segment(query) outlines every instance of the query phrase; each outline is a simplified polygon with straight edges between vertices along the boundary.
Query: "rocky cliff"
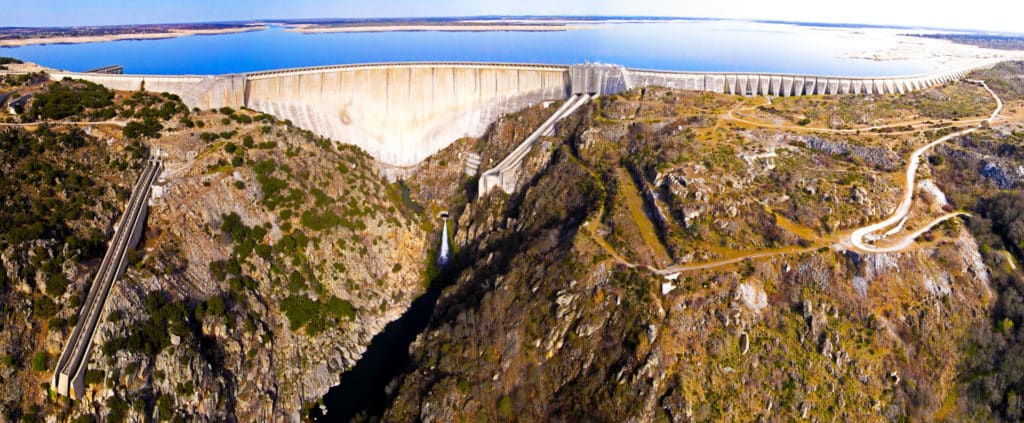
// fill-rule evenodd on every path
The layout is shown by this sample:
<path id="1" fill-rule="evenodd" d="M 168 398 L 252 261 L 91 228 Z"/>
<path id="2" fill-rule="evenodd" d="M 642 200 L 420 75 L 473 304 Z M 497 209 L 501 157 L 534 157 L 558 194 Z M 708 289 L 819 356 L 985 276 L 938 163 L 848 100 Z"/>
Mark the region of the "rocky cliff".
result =
<path id="1" fill-rule="evenodd" d="M 557 420 L 620 421 L 986 419 L 1020 416 L 1015 377 L 1003 374 L 1016 364 L 980 364 L 979 359 L 1016 341 L 1015 313 L 1003 320 L 1007 290 L 1021 274 L 1008 266 L 1001 241 L 975 224 L 981 217 L 945 223 L 901 252 L 865 255 L 842 241 L 850 229 L 881 218 L 894 208 L 903 164 L 897 157 L 950 123 L 937 120 L 953 111 L 992 108 L 983 91 L 961 83 L 925 90 L 917 100 L 886 96 L 839 100 L 839 107 L 879 110 L 900 106 L 905 114 L 866 116 L 872 124 L 900 126 L 899 120 L 931 115 L 936 119 L 906 133 L 803 131 L 796 122 L 759 125 L 729 117 L 751 99 L 650 89 L 600 99 L 562 125 L 557 136 L 535 152 L 524 169 L 530 182 L 514 195 L 491 194 L 461 211 L 456 239 L 462 241 L 462 260 L 454 284 L 445 290 L 427 330 L 412 344 L 412 357 L 382 415 L 385 421 L 534 421 Z M 1011 122 L 949 145 L 973 160 L 963 166 L 932 157 L 923 170 L 908 228 L 953 207 L 986 209 L 986 196 L 1006 181 L 981 171 L 991 162 L 1008 169 L 1022 162 L 1006 150 L 1018 142 Z M 949 186 L 949 171 L 960 175 L 980 171 L 970 186 Z M 778 101 L 775 107 L 791 110 L 811 106 Z M 946 98 L 942 111 L 928 98 Z M 652 272 L 674 263 L 678 272 Z M 942 190 L 957 192 L 950 204 Z"/>

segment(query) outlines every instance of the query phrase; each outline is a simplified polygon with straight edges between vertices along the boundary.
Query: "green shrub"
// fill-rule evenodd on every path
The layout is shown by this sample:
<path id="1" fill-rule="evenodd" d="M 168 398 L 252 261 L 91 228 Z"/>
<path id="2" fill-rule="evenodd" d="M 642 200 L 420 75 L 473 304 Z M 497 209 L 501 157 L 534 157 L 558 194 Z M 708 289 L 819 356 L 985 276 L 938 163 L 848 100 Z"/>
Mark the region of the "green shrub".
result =
<path id="1" fill-rule="evenodd" d="M 125 422 L 127 416 L 129 405 L 127 401 L 117 396 L 112 396 L 106 399 L 107 417 L 104 419 L 108 422 L 115 423 Z"/>
<path id="2" fill-rule="evenodd" d="M 87 109 L 103 108 L 113 104 L 114 92 L 100 85 L 84 81 L 75 81 L 70 83 L 62 82 L 49 85 L 46 90 L 36 94 L 31 106 L 30 116 L 38 119 L 55 120 L 62 120 L 82 113 Z"/>
<path id="3" fill-rule="evenodd" d="M 501 416 L 506 419 L 510 419 L 513 417 L 512 412 L 512 405 L 510 397 L 504 395 L 499 401 L 498 406 L 498 410 Z"/>
<path id="4" fill-rule="evenodd" d="M 46 285 L 46 290 L 47 294 L 53 297 L 60 297 L 66 292 L 66 288 L 69 282 L 62 272 L 59 271 L 52 276 Z"/>
<path id="5" fill-rule="evenodd" d="M 57 306 L 53 300 L 45 296 L 38 296 L 33 304 L 33 314 L 40 319 L 48 319 L 54 315 L 57 310 Z"/>
<path id="6" fill-rule="evenodd" d="M 44 351 L 39 351 L 32 356 L 31 363 L 32 368 L 34 371 L 41 372 L 48 370 L 48 354 Z"/>
<path id="7" fill-rule="evenodd" d="M 206 308 L 207 314 L 219 317 L 223 317 L 226 313 L 226 309 L 225 304 L 223 298 L 219 295 L 215 295 L 206 300 Z"/>
<path id="8" fill-rule="evenodd" d="M 122 130 L 124 136 L 130 139 L 153 138 L 160 138 L 160 133 L 164 128 L 162 124 L 154 117 L 147 117 L 142 121 L 130 121 Z"/>
<path id="9" fill-rule="evenodd" d="M 328 314 L 338 318 L 342 318 L 352 320 L 354 319 L 356 314 L 355 309 L 349 301 L 341 299 L 335 296 L 330 296 L 323 305 L 322 309 Z"/>
<path id="10" fill-rule="evenodd" d="M 289 276 L 288 281 L 287 287 L 290 292 L 297 294 L 302 290 L 306 288 L 306 282 L 301 273 L 294 269 Z"/>
<path id="11" fill-rule="evenodd" d="M 166 394 L 159 395 L 157 402 L 157 409 L 159 416 L 160 421 L 165 421 L 170 420 L 174 413 L 174 400 L 171 396 Z"/>
<path id="12" fill-rule="evenodd" d="M 331 211 L 327 210 L 319 214 L 312 210 L 306 210 L 301 214 L 300 221 L 302 225 L 310 229 L 318 231 L 329 229 L 341 223 L 341 218 Z"/>
<path id="13" fill-rule="evenodd" d="M 105 378 L 105 373 L 100 370 L 88 369 L 86 373 L 85 382 L 88 385 L 98 385 L 102 384 Z"/>
<path id="14" fill-rule="evenodd" d="M 318 308 L 317 303 L 305 296 L 292 295 L 284 299 L 281 303 L 281 309 L 289 319 L 290 327 L 293 331 L 297 331 L 309 321 L 318 315 Z"/>

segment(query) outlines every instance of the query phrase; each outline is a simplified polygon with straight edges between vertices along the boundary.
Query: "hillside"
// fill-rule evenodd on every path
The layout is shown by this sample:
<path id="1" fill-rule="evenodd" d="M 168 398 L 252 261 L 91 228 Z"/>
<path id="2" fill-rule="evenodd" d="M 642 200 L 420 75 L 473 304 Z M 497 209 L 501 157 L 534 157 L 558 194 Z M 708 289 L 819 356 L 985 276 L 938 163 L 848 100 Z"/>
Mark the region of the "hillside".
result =
<path id="1" fill-rule="evenodd" d="M 51 81 L 39 74 L 0 78 L 0 295 L 0 421 L 333 421 L 619 421 L 890 420 L 1015 421 L 1024 416 L 1022 348 L 1024 261 L 1024 63 L 1006 63 L 954 82 L 904 95 L 763 98 L 645 87 L 595 99 L 562 122 L 526 156 L 516 192 L 477 193 L 477 178 L 465 171 L 469 153 L 480 155 L 483 171 L 503 158 L 560 104 L 539 104 L 499 118 L 481 138 L 462 138 L 417 166 L 406 180 L 388 181 L 370 155 L 253 110 L 191 110 L 172 94 L 112 91 L 80 80 Z M 143 239 L 111 294 L 95 339 L 84 398 L 74 402 L 49 390 L 51 372 L 144 160 L 155 153 L 164 158 L 165 170 L 155 186 Z M 446 267 L 435 259 L 445 212 L 453 254 Z M 888 218 L 894 223 L 860 238 L 863 229 Z"/>
<path id="2" fill-rule="evenodd" d="M 146 416 L 189 421 L 248 421 L 296 416 L 313 403 L 360 357 L 372 336 L 401 313 L 422 289 L 429 217 L 407 208 L 365 152 L 334 144 L 264 114 L 224 109 L 217 111 L 188 110 L 176 97 L 164 94 L 113 92 L 92 84 L 73 81 L 49 82 L 29 78 L 4 85 L 29 99 L 20 115 L 4 117 L 9 123 L 2 130 L 4 177 L 4 209 L 3 276 L 4 314 L 0 402 L 5 420 L 32 419 L 46 415 L 74 417 L 104 416 L 105 421 L 131 421 Z M 96 336 L 84 400 L 74 402 L 47 393 L 51 367 L 78 315 L 78 307 L 143 160 L 158 150 L 165 158 L 165 172 L 157 183 L 143 241 L 130 255 L 131 265 L 112 291 Z"/>
<path id="3" fill-rule="evenodd" d="M 987 80 L 1007 105 L 1000 121 L 925 153 L 904 234 L 956 208 L 975 213 L 965 220 L 947 220 L 902 251 L 878 254 L 859 252 L 847 242 L 852 229 L 885 218 L 897 205 L 907 155 L 914 149 L 954 130 L 976 126 L 996 107 L 992 97 L 976 84 L 953 83 L 904 96 L 814 97 L 764 100 L 647 88 L 602 98 L 571 118 L 527 162 L 528 181 L 510 196 L 494 192 L 462 209 L 455 238 L 463 243 L 454 283 L 444 291 L 427 330 L 413 344 L 410 361 L 382 413 L 385 421 L 550 420 L 628 421 L 787 420 L 976 420 L 1020 418 L 1017 365 L 1017 286 L 1021 281 L 1015 207 L 1019 204 L 1020 84 L 1011 79 L 1020 66 L 1008 64 L 970 77 Z"/>

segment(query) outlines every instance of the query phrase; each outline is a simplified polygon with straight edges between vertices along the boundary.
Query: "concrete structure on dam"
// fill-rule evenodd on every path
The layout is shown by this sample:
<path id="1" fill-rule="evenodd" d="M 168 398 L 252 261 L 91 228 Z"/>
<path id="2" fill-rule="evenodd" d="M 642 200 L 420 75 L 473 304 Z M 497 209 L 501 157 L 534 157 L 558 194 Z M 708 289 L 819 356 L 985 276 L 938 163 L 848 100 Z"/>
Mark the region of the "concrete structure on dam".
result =
<path id="1" fill-rule="evenodd" d="M 145 222 L 152 185 L 162 172 L 163 164 L 158 155 L 147 161 L 146 165 L 135 186 L 106 252 L 80 311 L 79 318 L 66 343 L 59 358 L 50 384 L 59 394 L 76 399 L 81 397 L 86 390 L 85 378 L 91 354 L 95 330 L 101 320 L 106 316 L 103 312 L 109 294 L 115 281 L 124 273 L 128 262 L 127 251 L 132 248 L 140 241 Z"/>
<path id="2" fill-rule="evenodd" d="M 545 101 L 567 98 L 569 84 L 566 66 L 447 63 L 401 63 L 333 66 L 283 70 L 211 77 L 187 76 L 101 75 L 53 72 L 51 78 L 69 77 L 87 80 L 120 90 L 164 91 L 179 95 L 188 106 L 202 108 L 245 107 L 289 120 L 295 125 L 336 141 L 357 145 L 381 162 L 400 167 L 412 166 L 461 137 L 482 135 L 499 116 Z"/>
<path id="3" fill-rule="evenodd" d="M 994 65 L 993 60 L 955 69 L 908 77 L 842 77 L 757 73 L 677 72 L 631 69 L 616 65 L 590 64 L 568 66 L 521 64 L 424 62 L 326 66 L 215 76 L 169 76 L 94 74 L 50 71 L 51 77 L 57 79 L 68 77 L 92 81 L 114 89 L 167 92 L 179 95 L 188 106 L 202 108 L 245 107 L 289 120 L 295 125 L 336 141 L 357 145 L 385 164 L 400 167 L 412 166 L 459 138 L 480 136 L 500 116 L 543 101 L 560 100 L 579 94 L 606 95 L 637 87 L 654 86 L 742 95 L 792 96 L 834 94 L 892 94 L 909 92 L 960 78 L 973 69 Z"/>

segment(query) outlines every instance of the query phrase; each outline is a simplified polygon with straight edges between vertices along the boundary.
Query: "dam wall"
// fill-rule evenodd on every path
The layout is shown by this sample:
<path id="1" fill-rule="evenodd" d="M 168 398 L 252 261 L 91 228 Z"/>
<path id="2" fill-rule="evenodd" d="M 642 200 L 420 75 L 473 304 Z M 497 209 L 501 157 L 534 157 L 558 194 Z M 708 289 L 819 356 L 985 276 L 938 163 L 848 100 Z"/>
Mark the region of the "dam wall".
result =
<path id="1" fill-rule="evenodd" d="M 626 70 L 626 86 L 630 88 L 652 86 L 750 96 L 756 95 L 787 96 L 847 94 L 903 94 L 962 78 L 969 70 L 951 71 L 911 77 L 871 78 L 855 77 L 825 77 L 806 75 L 747 73 L 694 73 L 641 70 Z"/>
<path id="2" fill-rule="evenodd" d="M 998 61 L 979 61 L 959 68 L 922 75 L 899 77 L 830 77 L 807 75 L 760 73 L 680 72 L 634 69 L 609 64 L 550 65 L 446 62 L 419 62 L 326 66 L 215 76 L 120 75 L 50 71 L 51 79 L 73 78 L 91 81 L 117 90 L 177 93 L 188 106 L 201 108 L 246 107 L 292 121 L 294 125 L 339 142 L 357 145 L 381 162 L 396 167 L 411 167 L 460 138 L 481 136 L 499 116 L 545 101 L 558 100 L 580 95 L 596 96 L 613 94 L 629 89 L 652 86 L 750 96 L 757 95 L 786 96 L 847 94 L 903 94 L 961 78 L 972 70 L 993 65 Z"/>
<path id="3" fill-rule="evenodd" d="M 247 104 L 249 108 L 292 121 L 296 126 L 307 129 L 336 141 L 357 145 L 382 162 L 398 166 L 412 166 L 462 137 L 482 136 L 489 126 L 501 116 L 544 101 L 562 99 L 568 96 L 568 77 L 564 66 L 457 64 L 397 64 L 344 66 L 248 74 Z"/>
<path id="4" fill-rule="evenodd" d="M 246 80 L 245 75 L 202 76 L 186 76 L 106 74 L 64 72 L 48 72 L 51 80 L 60 80 L 66 78 L 80 79 L 99 84 L 114 90 L 133 91 L 143 90 L 158 93 L 165 92 L 178 95 L 186 105 L 203 109 L 226 107 L 241 108 L 245 103 L 244 93 Z"/>

